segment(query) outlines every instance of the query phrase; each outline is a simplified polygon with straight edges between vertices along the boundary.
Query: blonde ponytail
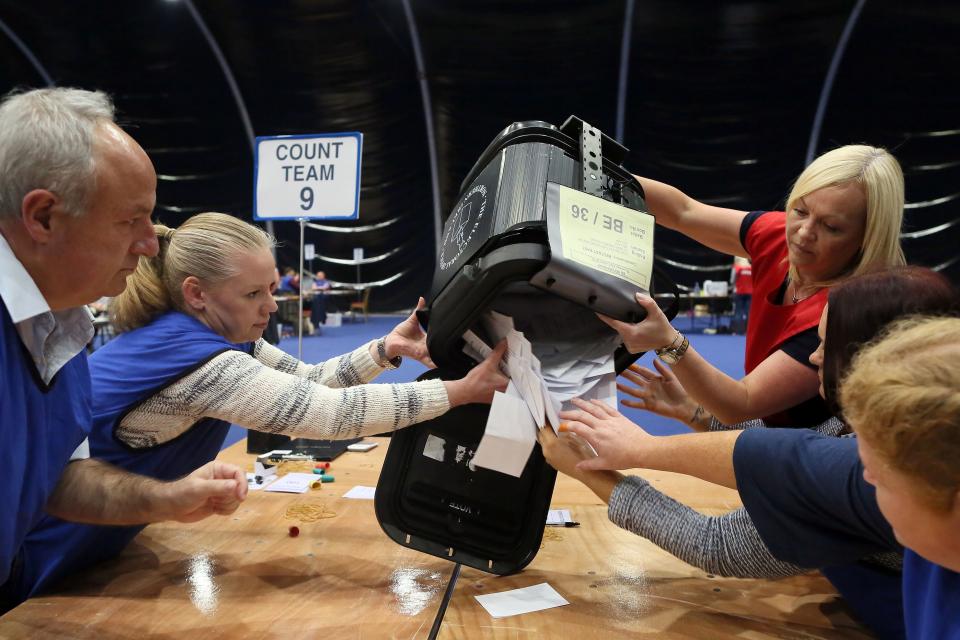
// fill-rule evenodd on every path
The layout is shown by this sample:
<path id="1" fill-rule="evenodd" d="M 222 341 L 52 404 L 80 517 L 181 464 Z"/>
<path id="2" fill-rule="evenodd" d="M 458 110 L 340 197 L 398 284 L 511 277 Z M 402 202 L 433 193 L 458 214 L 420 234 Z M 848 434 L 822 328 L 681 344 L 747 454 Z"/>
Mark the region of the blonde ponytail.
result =
<path id="1" fill-rule="evenodd" d="M 173 308 L 173 302 L 163 279 L 164 262 L 175 230 L 160 224 L 155 224 L 154 229 L 158 238 L 159 252 L 155 257 L 140 256 L 136 270 L 128 277 L 125 290 L 111 301 L 110 306 L 111 322 L 117 332 L 129 331 L 148 323 L 157 316 Z"/>
<path id="2" fill-rule="evenodd" d="M 259 249 L 272 249 L 275 243 L 272 237 L 259 228 L 224 213 L 201 213 L 190 218 L 175 230 L 160 224 L 153 225 L 161 248 L 154 258 L 141 257 L 137 269 L 128 279 L 126 289 L 111 302 L 111 321 L 118 332 L 129 331 L 145 325 L 161 314 L 171 310 L 185 311 L 181 284 L 187 277 L 194 276 L 207 283 L 215 284 L 235 275 L 234 260 L 237 254 Z"/>

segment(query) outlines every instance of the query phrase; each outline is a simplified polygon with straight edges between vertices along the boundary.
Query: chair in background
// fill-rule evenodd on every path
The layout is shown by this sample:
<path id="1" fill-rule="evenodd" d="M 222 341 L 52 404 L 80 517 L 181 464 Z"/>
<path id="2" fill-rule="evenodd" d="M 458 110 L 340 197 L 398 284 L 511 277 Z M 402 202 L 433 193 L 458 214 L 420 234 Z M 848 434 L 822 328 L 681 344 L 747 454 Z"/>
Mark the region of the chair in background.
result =
<path id="1" fill-rule="evenodd" d="M 303 335 L 323 335 L 322 328 L 323 324 L 314 324 L 311 316 L 313 311 L 309 308 L 305 308 L 302 313 Z"/>
<path id="2" fill-rule="evenodd" d="M 348 310 L 351 315 L 351 322 L 356 322 L 357 312 L 360 311 L 363 313 L 364 322 L 367 322 L 369 300 L 371 291 L 370 287 L 364 289 L 360 300 L 355 301 L 351 301 Z"/>

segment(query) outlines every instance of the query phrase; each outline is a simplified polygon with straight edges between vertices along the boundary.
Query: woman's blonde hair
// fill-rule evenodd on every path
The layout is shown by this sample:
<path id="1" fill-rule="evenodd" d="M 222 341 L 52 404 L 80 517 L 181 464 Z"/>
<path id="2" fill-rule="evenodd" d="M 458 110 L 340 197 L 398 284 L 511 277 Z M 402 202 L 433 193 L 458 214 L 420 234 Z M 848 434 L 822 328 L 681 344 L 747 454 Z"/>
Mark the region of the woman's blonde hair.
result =
<path id="1" fill-rule="evenodd" d="M 904 205 L 904 177 L 898 162 L 886 149 L 864 145 L 847 145 L 822 154 L 806 167 L 797 179 L 787 199 L 786 212 L 792 211 L 800 199 L 822 188 L 855 182 L 862 188 L 867 205 L 864 236 L 855 260 L 846 270 L 820 285 L 827 286 L 849 276 L 855 276 L 879 269 L 905 265 L 906 261 L 900 242 Z M 790 278 L 795 281 L 799 278 L 796 268 L 790 265 Z"/>
<path id="2" fill-rule="evenodd" d="M 154 224 L 160 249 L 155 257 L 140 257 L 137 269 L 127 280 L 126 289 L 110 303 L 111 320 L 117 331 L 128 331 L 147 324 L 157 316 L 172 309 L 185 311 L 181 284 L 188 276 L 194 276 L 206 283 L 216 284 L 236 275 L 235 260 L 238 254 L 260 249 L 271 250 L 275 245 L 274 239 L 261 229 L 227 214 L 210 212 L 194 215 L 175 230 L 160 224 Z"/>
<path id="3" fill-rule="evenodd" d="M 916 481 L 917 495 L 930 506 L 942 511 L 949 509 L 960 488 L 960 341 L 960 317 L 915 316 L 895 322 L 880 338 L 862 349 L 854 359 L 850 372 L 841 383 L 839 397 L 845 417 L 859 436 L 875 450 L 881 461 Z"/>

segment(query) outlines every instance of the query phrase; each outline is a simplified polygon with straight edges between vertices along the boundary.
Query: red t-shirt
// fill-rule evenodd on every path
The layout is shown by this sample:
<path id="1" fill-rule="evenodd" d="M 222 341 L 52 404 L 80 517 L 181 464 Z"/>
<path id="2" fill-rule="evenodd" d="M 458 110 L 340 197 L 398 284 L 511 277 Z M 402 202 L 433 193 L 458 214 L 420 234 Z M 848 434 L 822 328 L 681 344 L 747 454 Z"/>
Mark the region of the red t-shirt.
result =
<path id="1" fill-rule="evenodd" d="M 817 326 L 827 301 L 828 291 L 824 289 L 794 305 L 783 305 L 778 298 L 788 270 L 787 256 L 788 252 L 785 235 L 785 213 L 772 211 L 763 213 L 753 221 L 744 238 L 744 246 L 751 258 L 754 291 L 746 338 L 745 372 L 749 373 L 774 352 L 788 339 L 801 332 Z"/>
<path id="2" fill-rule="evenodd" d="M 758 212 L 750 215 L 744 222 L 747 227 L 741 234 L 742 242 L 752 260 L 754 290 L 746 337 L 745 371 L 749 373 L 777 350 L 782 350 L 802 363 L 809 366 L 808 357 L 815 348 L 815 337 L 808 334 L 815 331 L 828 298 L 828 291 L 824 288 L 812 296 L 793 305 L 781 304 L 782 290 L 788 268 L 785 229 L 786 214 L 782 212 Z M 793 407 L 763 418 L 768 425 L 786 427 L 813 427 L 832 415 L 826 404 L 818 394 Z"/>
<path id="3" fill-rule="evenodd" d="M 752 274 L 752 266 L 748 264 L 738 264 L 734 266 L 734 293 L 740 295 L 750 295 L 753 293 Z"/>

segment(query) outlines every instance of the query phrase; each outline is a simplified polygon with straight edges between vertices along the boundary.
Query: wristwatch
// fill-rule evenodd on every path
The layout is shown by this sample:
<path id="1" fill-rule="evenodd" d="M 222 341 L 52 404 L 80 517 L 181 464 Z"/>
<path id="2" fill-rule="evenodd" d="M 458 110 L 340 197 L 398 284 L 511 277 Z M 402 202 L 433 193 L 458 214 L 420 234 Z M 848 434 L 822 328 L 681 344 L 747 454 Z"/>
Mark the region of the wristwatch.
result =
<path id="1" fill-rule="evenodd" d="M 668 346 L 655 350 L 656 355 L 664 362 L 669 365 L 674 365 L 682 359 L 686 352 L 689 346 L 689 340 L 681 333 L 677 330 L 677 336 Z M 679 344 L 677 344 L 679 338 Z"/>
<path id="2" fill-rule="evenodd" d="M 402 356 L 396 356 L 392 358 L 387 358 L 386 347 L 386 338 L 385 336 L 378 339 L 376 346 L 378 357 L 378 362 L 377 364 L 383 368 L 394 369 L 398 368 L 402 363 Z"/>

